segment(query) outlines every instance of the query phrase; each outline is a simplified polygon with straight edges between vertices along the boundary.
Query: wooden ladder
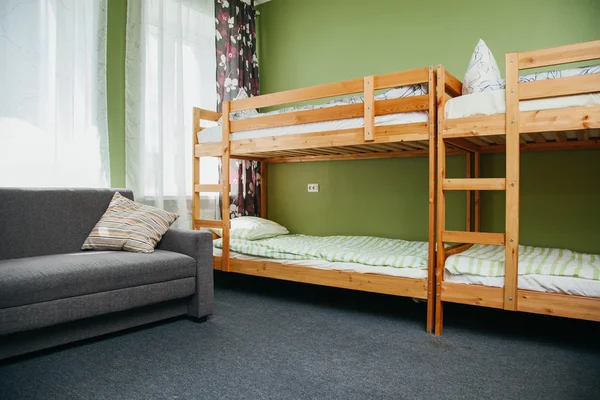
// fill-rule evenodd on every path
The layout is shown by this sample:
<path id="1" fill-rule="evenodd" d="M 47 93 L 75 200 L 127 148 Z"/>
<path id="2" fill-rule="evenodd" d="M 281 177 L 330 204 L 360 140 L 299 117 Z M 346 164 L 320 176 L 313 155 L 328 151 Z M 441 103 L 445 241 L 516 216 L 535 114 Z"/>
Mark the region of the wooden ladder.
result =
<path id="1" fill-rule="evenodd" d="M 194 185 L 192 203 L 193 229 L 208 228 L 218 228 L 222 229 L 222 245 L 221 270 L 229 272 L 230 270 L 229 260 L 230 246 L 230 173 L 230 143 L 229 139 L 230 131 L 230 122 L 229 117 L 230 105 L 230 101 L 223 101 L 221 114 L 204 110 L 197 108 L 194 109 L 193 118 L 193 140 L 194 148 L 199 144 L 197 133 L 202 130 L 199 122 L 203 119 L 217 121 L 221 115 L 225 116 L 222 123 L 222 146 L 220 154 L 212 155 L 221 159 L 222 163 L 222 171 L 219 184 L 200 184 L 200 157 L 197 158 L 194 151 L 193 163 Z M 222 220 L 206 220 L 200 219 L 200 193 L 221 193 L 222 201 L 222 209 L 221 207 Z"/>
<path id="2" fill-rule="evenodd" d="M 442 128 L 438 136 L 438 228 L 437 242 L 438 254 L 436 270 L 437 283 L 436 304 L 438 312 L 442 312 L 440 283 L 443 279 L 443 274 L 447 252 L 438 250 L 444 248 L 444 243 L 460 243 L 468 245 L 477 244 L 500 245 L 505 247 L 504 310 L 517 310 L 517 285 L 519 230 L 520 136 L 518 128 L 519 113 L 518 72 L 516 62 L 516 53 L 507 53 L 506 58 L 507 66 L 506 70 L 507 76 L 507 107 L 505 120 L 506 158 L 506 178 L 480 178 L 480 155 L 477 146 L 464 138 L 484 136 L 478 132 L 466 131 L 462 134 L 445 135 Z M 481 232 L 479 216 L 480 194 L 482 190 L 506 191 L 505 233 Z M 446 191 L 467 191 L 467 219 L 465 231 L 446 231 Z M 455 179 L 446 177 L 446 148 L 447 144 L 467 150 L 467 178 Z M 438 66 L 438 125 L 443 128 L 444 108 L 447 99 L 439 89 L 444 87 L 445 72 L 442 66 Z M 475 213 L 473 221 L 471 213 L 471 194 L 474 190 Z M 474 160 L 475 168 L 471 168 Z M 514 64 L 514 68 L 509 67 Z"/>

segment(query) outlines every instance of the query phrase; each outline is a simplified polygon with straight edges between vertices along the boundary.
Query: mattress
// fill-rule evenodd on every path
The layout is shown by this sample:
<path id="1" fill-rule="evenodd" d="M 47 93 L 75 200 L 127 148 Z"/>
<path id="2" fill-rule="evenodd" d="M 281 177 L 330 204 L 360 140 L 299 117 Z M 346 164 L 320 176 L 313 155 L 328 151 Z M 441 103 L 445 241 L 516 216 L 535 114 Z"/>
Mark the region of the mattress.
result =
<path id="1" fill-rule="evenodd" d="M 520 275 L 518 278 L 518 285 L 519 289 L 541 292 L 561 293 L 589 297 L 600 297 L 600 281 L 579 278 L 543 275 L 533 274 L 535 275 Z M 504 287 L 504 277 L 487 277 L 465 274 L 452 274 L 446 270 L 445 273 L 444 281 L 467 284 L 475 284 L 493 287 Z"/>
<path id="2" fill-rule="evenodd" d="M 575 252 L 569 250 L 526 246 L 519 246 L 519 267 L 518 288 L 526 290 L 570 294 L 591 297 L 600 297 L 600 256 Z M 476 284 L 493 287 L 504 287 L 504 256 L 505 250 L 503 246 L 481 245 L 475 245 L 464 252 L 448 257 L 445 266 L 445 281 L 469 284 Z"/>
<path id="3" fill-rule="evenodd" d="M 473 116 L 479 116 L 501 114 L 506 113 L 505 96 L 505 89 L 481 92 L 465 95 L 450 99 L 446 104 L 445 109 L 445 118 L 450 119 L 463 118 Z M 554 98 L 521 101 L 519 105 L 520 111 L 524 112 L 581 106 L 589 106 L 600 105 L 600 93 L 593 93 L 582 95 L 566 96 Z"/>
<path id="4" fill-rule="evenodd" d="M 471 116 L 477 116 L 501 114 L 506 113 L 505 98 L 505 90 L 506 84 L 503 79 L 488 86 L 497 89 L 460 96 L 449 100 L 445 107 L 445 119 L 463 118 Z M 591 106 L 600 104 L 600 93 L 588 94 L 522 101 L 519 105 L 522 112 L 582 106 Z M 519 83 L 553 79 L 596 74 L 600 73 L 600 65 L 589 66 L 555 71 L 546 71 L 520 76 Z"/>
<path id="5" fill-rule="evenodd" d="M 415 268 L 401 268 L 373 266 L 355 263 L 337 262 L 331 262 L 323 260 L 283 260 L 261 257 L 247 255 L 234 252 L 230 252 L 230 257 L 243 260 L 267 261 L 284 265 L 308 267 L 318 269 L 333 270 L 371 274 L 375 274 L 399 277 L 422 279 L 426 279 L 428 271 Z M 222 252 L 220 248 L 213 248 L 213 254 L 216 256 L 221 256 Z"/>

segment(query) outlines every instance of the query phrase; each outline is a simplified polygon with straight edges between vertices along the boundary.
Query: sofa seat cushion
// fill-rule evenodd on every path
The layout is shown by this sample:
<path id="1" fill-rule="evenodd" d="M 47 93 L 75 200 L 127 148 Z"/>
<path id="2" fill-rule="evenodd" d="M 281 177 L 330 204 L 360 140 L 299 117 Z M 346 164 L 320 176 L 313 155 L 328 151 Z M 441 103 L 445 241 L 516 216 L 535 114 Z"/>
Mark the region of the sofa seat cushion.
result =
<path id="1" fill-rule="evenodd" d="M 161 250 L 148 254 L 108 251 L 91 251 L 51 255 L 5 260 L 0 260 L 0 309 L 107 291 L 192 277 L 196 276 L 196 264 L 194 259 L 183 254 Z"/>

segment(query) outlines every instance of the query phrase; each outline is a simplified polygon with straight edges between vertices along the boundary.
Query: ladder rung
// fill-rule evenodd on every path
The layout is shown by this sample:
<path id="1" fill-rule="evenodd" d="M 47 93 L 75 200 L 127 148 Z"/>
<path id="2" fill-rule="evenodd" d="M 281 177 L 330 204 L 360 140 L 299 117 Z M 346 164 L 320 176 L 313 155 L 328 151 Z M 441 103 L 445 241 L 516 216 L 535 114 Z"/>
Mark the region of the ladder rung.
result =
<path id="1" fill-rule="evenodd" d="M 505 243 L 505 233 L 470 232 L 452 231 L 442 231 L 442 242 L 466 243 L 479 244 L 502 245 L 506 244 Z"/>
<path id="2" fill-rule="evenodd" d="M 223 190 L 223 185 L 217 184 L 196 184 L 195 187 L 195 192 L 197 193 L 218 192 L 222 192 Z"/>
<path id="3" fill-rule="evenodd" d="M 194 224 L 196 228 L 204 227 L 209 228 L 223 228 L 223 221 L 221 220 L 202 220 L 198 219 L 194 221 Z"/>
<path id="4" fill-rule="evenodd" d="M 443 179 L 443 190 L 506 190 L 506 178 L 470 178 L 464 179 Z"/>

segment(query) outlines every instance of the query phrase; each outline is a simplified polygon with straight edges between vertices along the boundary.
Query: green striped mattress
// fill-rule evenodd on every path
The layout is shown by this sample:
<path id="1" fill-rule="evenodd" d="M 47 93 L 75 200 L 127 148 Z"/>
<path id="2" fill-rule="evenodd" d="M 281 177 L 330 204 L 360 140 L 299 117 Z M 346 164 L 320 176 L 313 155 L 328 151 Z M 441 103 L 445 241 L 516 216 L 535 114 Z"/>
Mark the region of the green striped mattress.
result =
<path id="1" fill-rule="evenodd" d="M 252 240 L 230 239 L 230 250 L 239 253 L 247 255 L 282 260 L 324 260 L 332 262 L 341 262 L 356 263 L 365 265 L 401 268 L 414 268 L 428 270 L 428 243 L 424 242 L 361 236 L 328 236 L 324 237 L 290 234 L 262 240 Z M 222 248 L 222 239 L 214 240 L 214 247 Z"/>
<path id="2" fill-rule="evenodd" d="M 519 275 L 533 275 L 531 274 L 580 278 L 594 280 L 600 280 L 600 256 L 596 255 L 580 253 L 563 249 L 544 248 L 529 246 L 519 246 Z M 504 276 L 505 247 L 490 245 L 473 245 L 471 248 L 459 254 L 448 257 L 444 267 L 453 274 L 466 274 L 490 277 L 499 277 Z"/>

